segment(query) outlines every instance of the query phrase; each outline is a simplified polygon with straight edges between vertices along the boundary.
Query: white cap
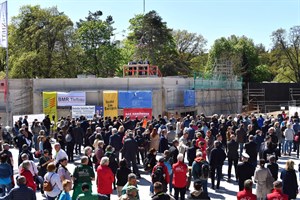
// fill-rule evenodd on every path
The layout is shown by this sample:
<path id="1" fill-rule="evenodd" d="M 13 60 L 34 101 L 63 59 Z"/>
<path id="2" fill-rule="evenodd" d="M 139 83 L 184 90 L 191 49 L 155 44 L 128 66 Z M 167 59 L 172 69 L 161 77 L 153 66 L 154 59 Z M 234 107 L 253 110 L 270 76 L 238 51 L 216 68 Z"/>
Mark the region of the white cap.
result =
<path id="1" fill-rule="evenodd" d="M 243 157 L 249 159 L 250 157 L 247 153 L 243 152 L 242 155 Z"/>

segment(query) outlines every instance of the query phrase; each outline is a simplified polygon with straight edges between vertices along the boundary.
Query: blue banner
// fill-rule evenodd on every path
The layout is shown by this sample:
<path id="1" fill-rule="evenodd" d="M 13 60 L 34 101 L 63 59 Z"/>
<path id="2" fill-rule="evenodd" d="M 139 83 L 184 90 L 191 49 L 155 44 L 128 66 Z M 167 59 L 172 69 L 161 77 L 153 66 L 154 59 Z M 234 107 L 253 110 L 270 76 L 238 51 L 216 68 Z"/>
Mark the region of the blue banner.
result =
<path id="1" fill-rule="evenodd" d="M 120 109 L 129 108 L 152 108 L 152 91 L 119 91 L 118 96 L 119 94 L 118 101 L 119 99 L 119 103 L 118 104 Z"/>
<path id="2" fill-rule="evenodd" d="M 184 106 L 187 107 L 195 106 L 195 91 L 193 90 L 185 90 L 184 93 Z"/>

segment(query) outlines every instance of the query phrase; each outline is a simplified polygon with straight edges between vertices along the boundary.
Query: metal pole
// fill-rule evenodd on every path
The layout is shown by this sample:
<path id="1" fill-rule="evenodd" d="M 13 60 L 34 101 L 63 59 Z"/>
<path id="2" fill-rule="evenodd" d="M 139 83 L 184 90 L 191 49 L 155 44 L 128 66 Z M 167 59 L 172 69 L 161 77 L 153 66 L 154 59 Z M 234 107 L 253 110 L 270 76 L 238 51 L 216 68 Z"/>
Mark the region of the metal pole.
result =
<path id="1" fill-rule="evenodd" d="M 6 50 L 6 82 L 5 80 L 6 84 L 5 86 L 6 88 L 6 100 L 5 98 L 6 102 L 6 125 L 9 126 L 9 80 L 8 73 L 9 75 L 8 66 L 8 4 L 6 1 L 6 43 L 7 41 Z"/>
<path id="2" fill-rule="evenodd" d="M 145 0 L 143 0 L 143 14 L 145 14 Z"/>

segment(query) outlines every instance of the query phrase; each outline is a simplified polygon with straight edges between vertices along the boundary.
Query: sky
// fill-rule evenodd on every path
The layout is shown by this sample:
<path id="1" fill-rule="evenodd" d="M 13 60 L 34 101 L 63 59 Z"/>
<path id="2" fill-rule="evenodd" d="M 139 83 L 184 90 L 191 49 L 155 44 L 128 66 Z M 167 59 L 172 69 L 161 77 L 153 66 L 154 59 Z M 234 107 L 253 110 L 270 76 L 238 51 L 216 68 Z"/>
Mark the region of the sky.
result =
<path id="1" fill-rule="evenodd" d="M 116 39 L 120 39 L 125 38 L 129 24 L 129 19 L 133 18 L 136 14 L 143 14 L 143 2 L 145 1 L 145 13 L 154 10 L 162 17 L 163 21 L 167 22 L 167 26 L 175 30 L 180 29 L 184 29 L 192 33 L 201 34 L 207 41 L 206 49 L 210 49 L 216 39 L 223 37 L 228 37 L 234 34 L 238 36 L 244 35 L 253 40 L 255 44 L 263 43 L 267 49 L 272 47 L 271 37 L 272 32 L 280 28 L 288 29 L 292 27 L 300 24 L 300 0 L 12 0 L 8 0 L 8 14 L 9 18 L 18 15 L 19 8 L 24 5 L 39 5 L 43 8 L 57 6 L 58 10 L 65 13 L 74 23 L 86 17 L 89 11 L 93 12 L 99 10 L 103 12 L 104 20 L 108 14 L 112 16 L 115 22 L 113 26 L 116 28 Z"/>

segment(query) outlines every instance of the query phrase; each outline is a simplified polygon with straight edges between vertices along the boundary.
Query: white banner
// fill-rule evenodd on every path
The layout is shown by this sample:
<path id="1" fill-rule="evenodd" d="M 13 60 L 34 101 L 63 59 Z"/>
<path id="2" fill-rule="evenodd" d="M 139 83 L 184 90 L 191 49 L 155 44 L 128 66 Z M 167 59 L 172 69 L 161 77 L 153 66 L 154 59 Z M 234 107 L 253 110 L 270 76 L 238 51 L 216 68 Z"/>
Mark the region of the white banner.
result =
<path id="1" fill-rule="evenodd" d="M 0 32 L 1 30 L 0 37 L 0 47 L 7 48 L 8 46 L 8 38 L 7 40 L 8 32 L 7 28 L 8 30 L 7 11 L 7 2 L 3 2 L 5 3 L 0 4 Z"/>
<path id="2" fill-rule="evenodd" d="M 300 107 L 294 106 L 289 106 L 289 118 L 290 120 L 293 115 L 294 117 L 295 112 L 299 112 L 297 113 L 300 114 Z"/>
<path id="3" fill-rule="evenodd" d="M 81 117 L 79 116 L 84 116 L 89 120 L 93 119 L 93 117 L 95 113 L 95 106 L 72 106 L 72 118 L 76 118 L 74 119 Z"/>
<path id="4" fill-rule="evenodd" d="M 86 93 L 84 92 L 57 92 L 57 106 L 82 106 L 86 105 Z"/>

